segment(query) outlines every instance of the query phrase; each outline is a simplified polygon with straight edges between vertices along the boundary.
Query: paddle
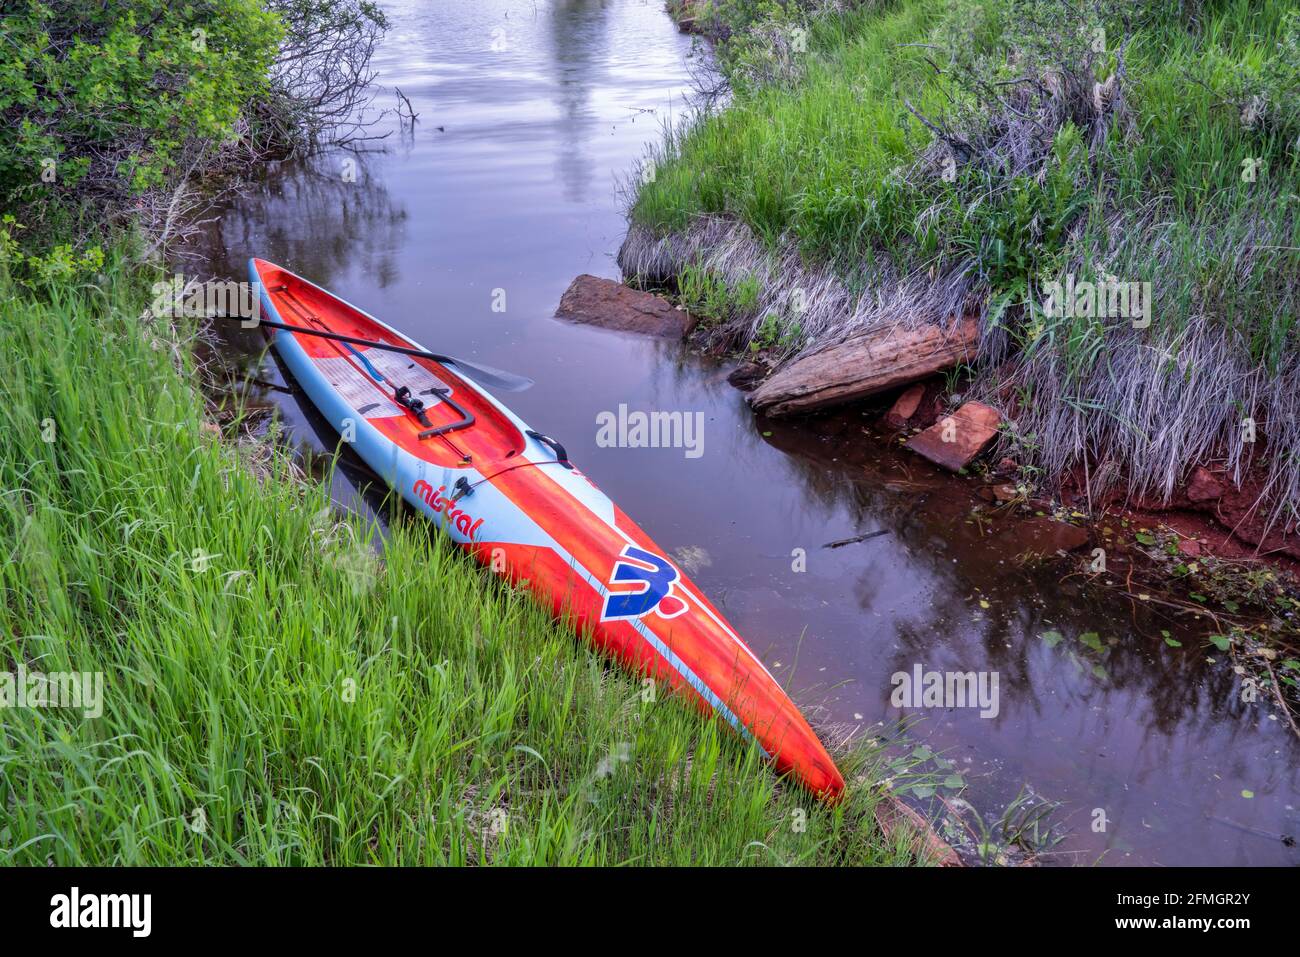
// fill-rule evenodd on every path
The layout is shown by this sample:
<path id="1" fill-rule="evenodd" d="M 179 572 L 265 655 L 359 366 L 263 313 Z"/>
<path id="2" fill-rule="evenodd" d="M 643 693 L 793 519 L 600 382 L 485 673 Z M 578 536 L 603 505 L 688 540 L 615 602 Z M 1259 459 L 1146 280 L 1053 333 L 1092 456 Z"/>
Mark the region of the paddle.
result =
<path id="1" fill-rule="evenodd" d="M 450 356 L 389 344 L 352 336 L 264 319 L 253 320 L 234 315 L 217 315 L 218 318 L 262 325 L 293 332 L 419 357 L 427 358 L 440 363 L 457 366 L 482 384 L 506 391 L 517 392 L 526 390 L 535 384 L 532 379 L 502 370 Z"/>

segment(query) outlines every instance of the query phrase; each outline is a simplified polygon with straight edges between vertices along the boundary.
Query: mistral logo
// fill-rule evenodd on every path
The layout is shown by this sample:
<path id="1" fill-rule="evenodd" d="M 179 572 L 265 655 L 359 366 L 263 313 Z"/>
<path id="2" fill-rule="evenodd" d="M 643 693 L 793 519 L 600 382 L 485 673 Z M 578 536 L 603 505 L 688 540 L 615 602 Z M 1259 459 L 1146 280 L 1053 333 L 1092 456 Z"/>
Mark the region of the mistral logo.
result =
<path id="1" fill-rule="evenodd" d="M 703 437 L 704 415 L 702 411 L 687 412 L 658 410 L 652 411 L 629 410 L 627 404 L 619 404 L 617 412 L 603 411 L 596 414 L 597 434 L 597 445 L 602 448 L 681 448 L 688 459 L 700 458 L 703 453 Z"/>
<path id="2" fill-rule="evenodd" d="M 128 928 L 136 938 L 148 937 L 151 932 L 151 894 L 133 894 L 83 893 L 74 885 L 68 894 L 56 894 L 51 899 L 50 926 L 57 929 L 97 928 Z"/>
<path id="3" fill-rule="evenodd" d="M 687 602 L 672 593 L 675 585 L 681 578 L 677 569 L 665 559 L 638 547 L 630 545 L 625 547 L 615 564 L 609 583 L 612 587 L 633 584 L 639 587 L 631 591 L 612 591 L 606 596 L 601 621 L 637 619 L 653 612 L 665 619 L 674 618 L 688 610 Z"/>
<path id="4" fill-rule="evenodd" d="M 483 518 L 474 519 L 470 514 L 455 505 L 456 497 L 443 497 L 447 486 L 441 485 L 435 491 L 429 483 L 421 478 L 413 486 L 413 493 L 426 503 L 436 512 L 444 513 L 446 524 L 471 540 L 475 537 L 484 520 Z"/>
<path id="5" fill-rule="evenodd" d="M 103 692 L 104 676 L 102 672 L 54 672 L 47 674 L 30 670 L 20 665 L 16 672 L 0 672 L 0 708 L 57 708 L 82 709 L 85 718 L 100 718 L 103 713 Z"/>
<path id="6" fill-rule="evenodd" d="M 894 687 L 890 700 L 895 708 L 980 708 L 980 718 L 995 718 L 999 713 L 999 672 L 982 672 L 926 671 L 922 664 L 915 664 L 911 673 L 898 671 L 891 676 L 891 683 Z"/>

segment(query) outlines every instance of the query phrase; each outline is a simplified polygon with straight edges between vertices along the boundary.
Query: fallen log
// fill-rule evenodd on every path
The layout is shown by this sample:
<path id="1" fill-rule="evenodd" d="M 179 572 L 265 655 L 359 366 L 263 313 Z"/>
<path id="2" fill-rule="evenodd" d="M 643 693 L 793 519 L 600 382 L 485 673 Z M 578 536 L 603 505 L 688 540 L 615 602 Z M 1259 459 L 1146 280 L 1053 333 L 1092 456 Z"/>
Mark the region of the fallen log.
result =
<path id="1" fill-rule="evenodd" d="M 956 851 L 941 837 L 927 819 L 896 796 L 889 794 L 884 797 L 875 809 L 876 821 L 887 840 L 895 840 L 907 833 L 912 839 L 912 848 L 916 855 L 942 867 L 962 867 L 963 863 Z"/>
<path id="2" fill-rule="evenodd" d="M 877 327 L 797 359 L 765 381 L 747 399 L 756 410 L 773 417 L 801 413 L 854 401 L 903 386 L 975 358 L 979 333 L 977 321 L 968 317 L 945 328 L 933 324 L 909 329 L 899 326 Z"/>

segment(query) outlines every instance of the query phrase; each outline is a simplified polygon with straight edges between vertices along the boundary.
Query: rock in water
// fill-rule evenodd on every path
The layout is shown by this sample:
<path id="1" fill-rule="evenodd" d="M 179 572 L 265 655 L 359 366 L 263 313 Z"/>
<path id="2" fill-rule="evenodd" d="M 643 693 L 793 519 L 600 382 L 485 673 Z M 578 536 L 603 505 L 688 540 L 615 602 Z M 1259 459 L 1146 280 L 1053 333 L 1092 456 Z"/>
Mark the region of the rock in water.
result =
<path id="1" fill-rule="evenodd" d="M 633 289 L 615 281 L 584 274 L 577 277 L 563 295 L 555 314 L 557 318 L 618 330 L 668 338 L 684 338 L 693 324 L 690 315 L 659 296 Z"/>
<path id="2" fill-rule="evenodd" d="M 1047 518 L 1034 517 L 1023 521 L 1010 521 L 996 536 L 994 540 L 1007 554 L 1016 555 L 1027 553 L 1050 555 L 1060 552 L 1070 552 L 1084 547 L 1092 540 L 1089 531 L 1085 528 Z"/>
<path id="3" fill-rule="evenodd" d="M 996 435 L 1001 418 L 997 411 L 986 405 L 976 402 L 967 402 L 950 415 L 942 416 L 936 423 L 907 442 L 907 447 L 938 465 L 953 471 L 962 469 L 984 450 Z"/>
<path id="4" fill-rule="evenodd" d="M 912 418 L 916 415 L 926 391 L 924 384 L 918 383 L 910 387 L 900 395 L 883 419 L 886 427 L 895 430 L 901 430 L 906 427 Z"/>
<path id="5" fill-rule="evenodd" d="M 767 373 L 767 369 L 763 364 L 752 361 L 745 361 L 738 366 L 727 376 L 727 381 L 734 387 L 743 391 L 751 390 L 759 384 Z"/>
<path id="6" fill-rule="evenodd" d="M 886 325 L 876 326 L 847 340 L 826 347 L 799 358 L 765 381 L 747 400 L 756 409 L 773 417 L 804 412 L 853 401 L 903 386 L 975 358 L 979 336 L 978 323 L 973 319 L 964 319 L 949 326 L 928 325 L 914 328 Z"/>

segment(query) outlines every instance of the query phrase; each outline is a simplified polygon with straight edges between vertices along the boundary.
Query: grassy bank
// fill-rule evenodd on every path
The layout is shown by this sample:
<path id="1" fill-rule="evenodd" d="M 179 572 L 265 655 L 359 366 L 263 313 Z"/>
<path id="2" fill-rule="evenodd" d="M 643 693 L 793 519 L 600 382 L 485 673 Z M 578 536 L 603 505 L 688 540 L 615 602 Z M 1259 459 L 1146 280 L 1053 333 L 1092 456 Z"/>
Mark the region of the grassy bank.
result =
<path id="1" fill-rule="evenodd" d="M 0 539 L 6 543 L 0 625 L 0 671 L 103 673 L 102 717 L 54 707 L 0 708 L 0 861 L 15 864 L 180 864 L 544 863 L 645 864 L 899 863 L 910 857 L 883 841 L 872 823 L 877 791 L 857 783 L 840 809 L 817 807 L 799 790 L 782 787 L 752 748 L 671 698 L 644 701 L 639 683 L 605 665 L 533 606 L 435 539 L 423 522 L 397 522 L 377 558 L 360 523 L 335 516 L 324 487 L 302 483 L 278 454 L 254 469 L 248 452 L 205 431 L 185 332 L 139 318 L 150 297 L 137 268 L 117 257 L 94 280 L 37 294 L 0 279 L 0 372 L 7 398 L 0 415 Z M 869 758 L 849 757 L 845 776 L 863 774 Z"/>
<path id="2" fill-rule="evenodd" d="M 1300 14 L 1279 0 L 1167 3 L 1138 0 L 960 0 L 830 4 L 791 2 L 776 4 L 724 3 L 709 8 L 724 20 L 733 6 L 747 10 L 724 35 L 722 63 L 733 84 L 730 104 L 669 137 L 634 201 L 632 234 L 621 258 L 626 272 L 675 283 L 720 318 L 713 340 L 733 348 L 762 347 L 786 358 L 876 323 L 943 321 L 964 310 L 979 313 L 983 329 L 981 357 L 970 393 L 1001 409 L 1009 423 L 996 454 L 1009 454 L 1048 481 L 1087 466 L 1093 491 L 1168 497 L 1193 465 L 1216 463 L 1239 481 L 1254 475 L 1268 513 L 1280 524 L 1294 523 L 1300 494 L 1300 365 L 1295 319 L 1300 303 Z M 1061 315 L 1044 290 L 1072 275 L 1076 281 L 1151 283 L 1150 324 L 1115 315 Z"/>

